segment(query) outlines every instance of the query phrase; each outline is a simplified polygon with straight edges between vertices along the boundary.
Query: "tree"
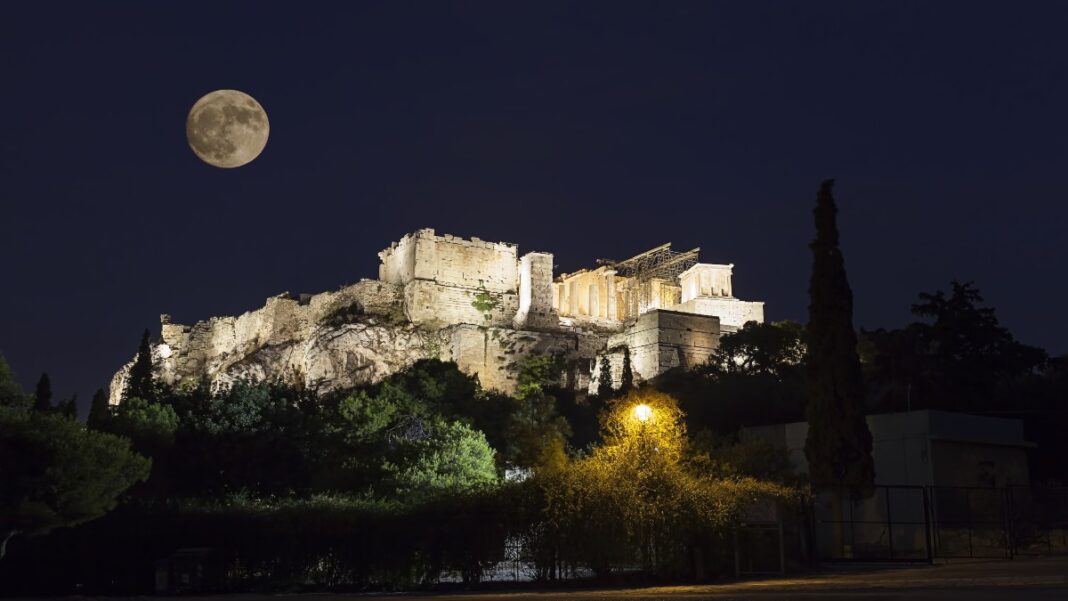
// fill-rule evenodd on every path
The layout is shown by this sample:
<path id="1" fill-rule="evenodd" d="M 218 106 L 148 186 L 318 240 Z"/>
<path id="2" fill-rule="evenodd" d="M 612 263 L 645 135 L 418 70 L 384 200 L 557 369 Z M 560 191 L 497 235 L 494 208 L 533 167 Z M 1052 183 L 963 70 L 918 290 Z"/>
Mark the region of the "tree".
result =
<path id="1" fill-rule="evenodd" d="M 28 399 L 19 384 L 16 377 L 6 360 L 4 356 L 0 353 L 0 407 L 26 408 Z"/>
<path id="2" fill-rule="evenodd" d="M 705 363 L 692 370 L 674 370 L 657 377 L 653 382 L 654 387 L 678 398 L 692 431 L 706 430 L 723 435 L 732 434 L 740 427 L 804 421 L 806 400 L 804 326 L 796 322 L 783 321 L 770 323 L 747 322 L 737 331 L 723 335 L 717 348 Z"/>
<path id="3" fill-rule="evenodd" d="M 901 329 L 863 332 L 863 339 L 867 344 L 867 369 L 879 392 L 873 400 L 876 405 L 900 410 L 907 407 L 975 411 L 991 410 L 996 403 L 999 389 L 1014 386 L 1018 380 L 1037 374 L 1047 362 L 1047 354 L 1042 350 L 1019 343 L 1008 330 L 1000 325 L 993 309 L 982 305 L 982 296 L 973 283 L 952 281 L 948 294 L 942 290 L 920 294 L 918 302 L 912 305 L 912 312 L 920 319 Z M 1007 410 L 1020 401 L 1009 394 Z"/>
<path id="4" fill-rule="evenodd" d="M 722 373 L 735 373 L 748 376 L 759 375 L 771 375 L 781 380 L 788 377 L 803 364 L 805 359 L 804 326 L 796 322 L 788 321 L 761 323 L 751 321 L 746 323 L 736 332 L 725 334 L 721 339 L 718 347 L 709 360 L 704 370 Z"/>
<path id="5" fill-rule="evenodd" d="M 606 399 L 610 398 L 613 394 L 613 380 L 611 370 L 611 366 L 607 354 L 602 356 L 600 363 L 597 394 L 599 398 Z"/>
<path id="6" fill-rule="evenodd" d="M 124 400 L 134 396 L 154 403 L 157 399 L 155 383 L 152 368 L 152 353 L 150 343 L 150 334 L 147 328 L 143 333 L 136 358 L 128 373 L 126 386 L 123 395 Z"/>
<path id="7" fill-rule="evenodd" d="M 77 394 L 75 393 L 68 399 L 58 402 L 56 409 L 57 413 L 75 421 L 78 417 L 77 398 Z"/>
<path id="8" fill-rule="evenodd" d="M 783 497 L 789 493 L 784 486 L 739 475 L 736 471 L 722 479 L 705 471 L 710 461 L 692 462 L 682 413 L 673 397 L 643 387 L 611 401 L 602 413 L 602 444 L 592 448 L 588 455 L 572 461 L 562 469 L 537 473 L 534 482 L 540 489 L 539 505 L 544 513 L 542 537 L 553 549 L 546 560 L 586 565 L 602 576 L 615 565 L 632 565 L 637 558 L 650 573 L 677 575 L 699 575 L 705 565 L 697 558 L 706 548 L 711 554 L 716 542 L 737 519 L 742 509 L 765 497 Z"/>
<path id="9" fill-rule="evenodd" d="M 42 374 L 37 384 L 34 399 L 34 410 L 40 412 L 47 412 L 52 410 L 52 393 L 50 380 L 46 372 Z"/>
<path id="10" fill-rule="evenodd" d="M 110 407 L 108 397 L 103 389 L 97 389 L 92 398 L 89 413 L 87 419 L 87 427 L 94 430 L 104 430 L 107 422 L 110 416 Z"/>
<path id="11" fill-rule="evenodd" d="M 557 402 L 552 392 L 559 384 L 561 367 L 559 358 L 551 355 L 529 357 L 520 363 L 517 378 L 517 410 L 513 415 L 509 431 L 509 447 L 506 451 L 508 459 L 516 466 L 526 468 L 544 468 L 560 464 L 564 458 L 566 442 L 571 433 L 569 425 L 556 408 Z"/>
<path id="12" fill-rule="evenodd" d="M 158 403 L 136 402 L 131 410 L 129 427 L 141 434 L 137 439 L 153 445 L 154 459 L 165 458 L 151 484 L 187 491 L 191 494 L 224 494 L 240 492 L 256 495 L 275 495 L 312 492 L 319 476 L 351 458 L 339 442 L 344 424 L 338 414 L 338 399 L 320 398 L 306 390 L 269 382 L 238 382 L 224 392 L 212 394 L 204 387 L 167 393 Z M 122 423 L 125 401 L 115 407 L 113 421 Z M 171 420 L 176 423 L 171 446 Z"/>
<path id="13" fill-rule="evenodd" d="M 433 420 L 427 427 L 426 435 L 411 439 L 399 438 L 395 441 L 393 457 L 383 466 L 388 485 L 399 496 L 412 500 L 446 494 L 468 493 L 497 483 L 494 451 L 487 442 L 483 434 L 458 421 Z"/>
<path id="14" fill-rule="evenodd" d="M 156 450 L 172 445 L 179 421 L 175 411 L 171 406 L 147 401 L 138 397 L 130 397 L 118 406 L 106 425 L 106 431 L 128 437 L 136 450 L 152 455 Z"/>
<path id="15" fill-rule="evenodd" d="M 624 346 L 623 351 L 623 362 L 621 372 L 621 384 L 620 389 L 624 394 L 634 387 L 634 377 L 632 369 L 629 346 Z"/>
<path id="16" fill-rule="evenodd" d="M 43 535 L 56 528 L 75 525 L 100 517 L 116 505 L 118 497 L 132 485 L 148 477 L 151 461 L 131 451 L 129 441 L 118 436 L 86 430 L 79 422 L 56 415 L 0 407 L 0 479 L 4 484 L 0 491 L 0 560 L 5 555 L 7 543 L 17 535 Z"/>
<path id="17" fill-rule="evenodd" d="M 826 180 L 821 187 L 814 212 L 817 235 L 810 246 L 814 256 L 810 285 L 807 369 L 809 394 L 807 412 L 809 427 L 805 450 L 811 480 L 816 486 L 844 488 L 855 496 L 868 496 L 874 487 L 874 468 L 872 456 L 872 437 L 864 416 L 864 388 L 855 332 L 853 328 L 853 299 L 846 275 L 836 222 L 836 205 L 832 194 L 833 180 Z"/>

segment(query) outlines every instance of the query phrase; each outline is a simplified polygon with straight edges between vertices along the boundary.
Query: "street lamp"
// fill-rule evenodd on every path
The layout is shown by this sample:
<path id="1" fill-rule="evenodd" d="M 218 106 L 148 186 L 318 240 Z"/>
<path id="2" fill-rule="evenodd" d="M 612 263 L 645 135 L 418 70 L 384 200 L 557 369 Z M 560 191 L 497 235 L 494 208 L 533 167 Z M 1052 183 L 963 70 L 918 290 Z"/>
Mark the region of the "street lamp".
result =
<path id="1" fill-rule="evenodd" d="M 641 422 L 647 422 L 651 417 L 653 412 L 651 407 L 645 404 L 640 404 L 635 407 L 633 411 L 636 418 Z"/>

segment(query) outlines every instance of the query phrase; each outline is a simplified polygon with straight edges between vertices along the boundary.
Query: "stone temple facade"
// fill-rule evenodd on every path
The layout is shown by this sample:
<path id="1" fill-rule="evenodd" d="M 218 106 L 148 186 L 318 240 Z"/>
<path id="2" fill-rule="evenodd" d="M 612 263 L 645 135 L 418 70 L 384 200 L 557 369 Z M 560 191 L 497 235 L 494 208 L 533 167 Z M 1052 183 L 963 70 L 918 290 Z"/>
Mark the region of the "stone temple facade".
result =
<path id="1" fill-rule="evenodd" d="M 455 361 L 465 372 L 477 375 L 484 388 L 513 392 L 519 364 L 527 357 L 552 353 L 565 359 L 561 382 L 578 390 L 596 390 L 600 358 L 607 355 L 618 386 L 625 347 L 629 350 L 636 379 L 647 380 L 674 367 L 690 367 L 705 361 L 718 344 L 719 337 L 749 321 L 763 321 L 763 303 L 743 301 L 733 296 L 732 265 L 700 263 L 697 249 L 677 253 L 666 244 L 623 261 L 599 260 L 597 267 L 553 276 L 553 254 L 538 251 L 520 255 L 515 244 L 437 235 L 431 228 L 406 235 L 380 253 L 378 280 L 366 279 L 332 292 L 294 296 L 286 293 L 268 299 L 263 307 L 238 316 L 216 317 L 190 325 L 173 324 L 168 314 L 161 316 L 161 333 L 152 353 L 157 377 L 173 385 L 206 380 L 218 389 L 239 380 L 276 379 L 325 391 L 376 382 L 424 357 Z M 131 362 L 113 376 L 110 402 L 119 402 Z"/>

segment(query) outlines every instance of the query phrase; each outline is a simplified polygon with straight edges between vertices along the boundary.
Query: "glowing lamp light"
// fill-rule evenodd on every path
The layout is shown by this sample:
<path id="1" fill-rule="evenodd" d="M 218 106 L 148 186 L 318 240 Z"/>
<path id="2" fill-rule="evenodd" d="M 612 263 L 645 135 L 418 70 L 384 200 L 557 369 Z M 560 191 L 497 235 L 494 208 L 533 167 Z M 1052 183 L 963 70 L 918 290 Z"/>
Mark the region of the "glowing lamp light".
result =
<path id="1" fill-rule="evenodd" d="M 653 412 L 650 406 L 643 404 L 639 404 L 634 409 L 634 416 L 640 421 L 644 423 L 648 421 L 651 417 Z"/>

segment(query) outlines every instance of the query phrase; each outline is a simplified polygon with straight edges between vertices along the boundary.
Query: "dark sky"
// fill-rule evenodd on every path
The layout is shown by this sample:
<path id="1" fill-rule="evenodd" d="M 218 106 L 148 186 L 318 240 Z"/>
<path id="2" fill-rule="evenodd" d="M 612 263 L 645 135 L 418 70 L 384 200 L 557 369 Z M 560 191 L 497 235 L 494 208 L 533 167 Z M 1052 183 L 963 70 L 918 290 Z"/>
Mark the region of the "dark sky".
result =
<path id="1" fill-rule="evenodd" d="M 812 204 L 821 178 L 836 177 L 844 253 L 855 296 L 858 326 L 900 326 L 916 293 L 946 286 L 952 278 L 973 279 L 1019 339 L 1061 353 L 1068 351 L 1064 306 L 1068 291 L 1065 227 L 1068 222 L 1068 4 L 998 2 L 662 2 L 642 4 L 575 2 L 401 3 L 372 3 L 167 3 L 4 3 L 0 11 L 0 287 L 0 348 L 28 388 L 47 370 L 58 398 L 78 391 L 83 403 L 135 351 L 140 333 L 166 311 L 181 323 L 257 308 L 273 293 L 321 291 L 377 274 L 377 252 L 407 232 L 423 227 L 554 252 L 559 270 L 573 270 L 602 257 L 622 258 L 664 241 L 702 249 L 703 261 L 735 263 L 735 294 L 765 302 L 768 319 L 805 318 Z M 263 155 L 246 167 L 224 171 L 199 162 L 185 143 L 185 115 L 199 96 L 218 88 L 238 88 L 256 97 L 270 114 L 271 136 Z"/>

